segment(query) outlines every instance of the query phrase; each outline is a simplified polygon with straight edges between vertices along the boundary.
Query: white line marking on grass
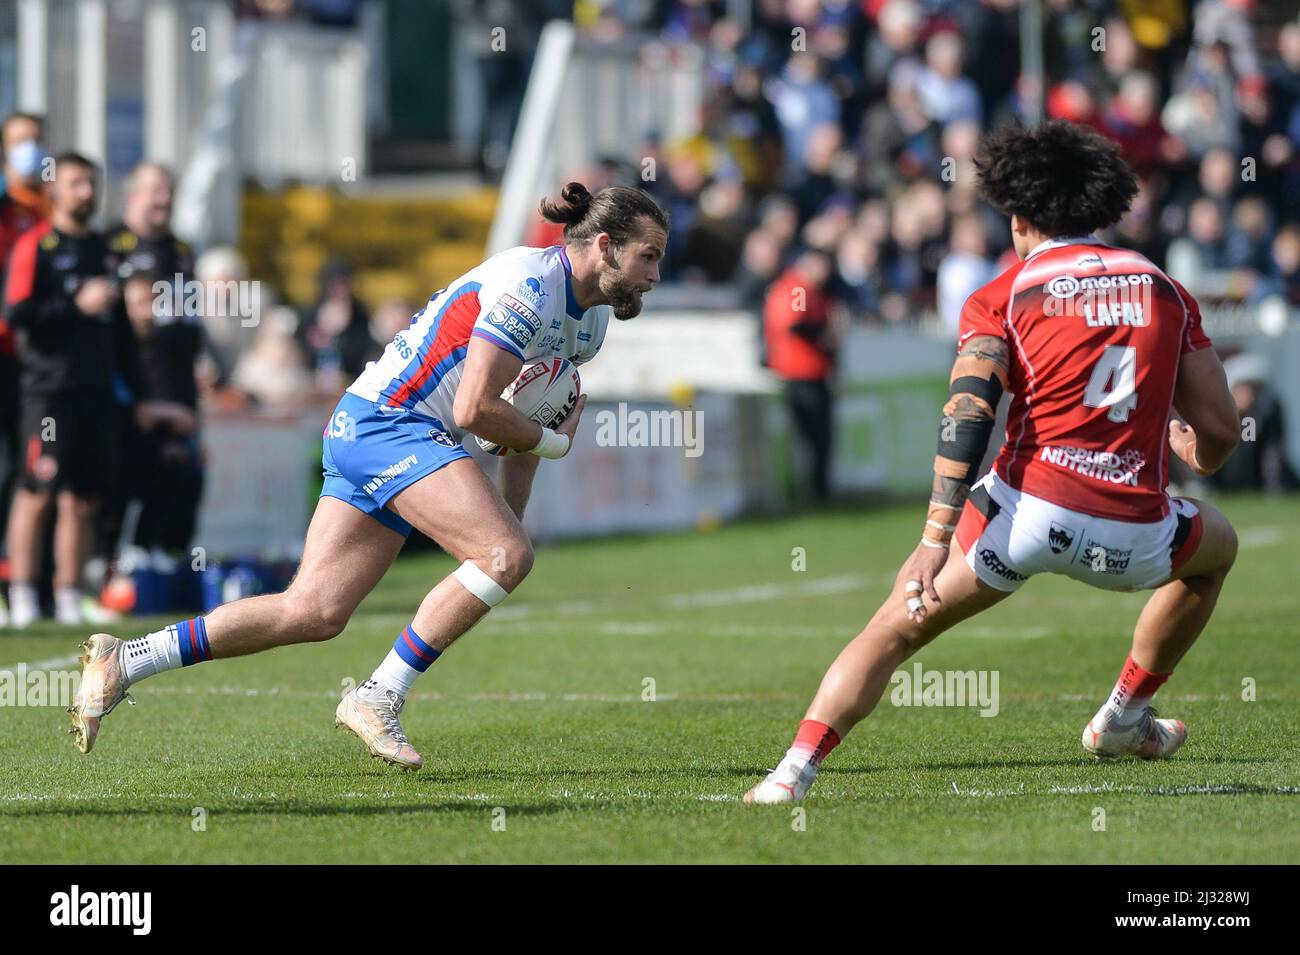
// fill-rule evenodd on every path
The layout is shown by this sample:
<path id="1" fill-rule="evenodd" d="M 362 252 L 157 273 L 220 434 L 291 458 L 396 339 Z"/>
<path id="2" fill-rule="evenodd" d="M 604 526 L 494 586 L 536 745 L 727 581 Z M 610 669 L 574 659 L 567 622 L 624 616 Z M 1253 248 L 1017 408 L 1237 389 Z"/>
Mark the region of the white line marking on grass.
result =
<path id="1" fill-rule="evenodd" d="M 794 583 L 779 583 L 756 585 L 748 585 L 718 590 L 673 594 L 666 597 L 664 602 L 673 609 L 686 609 L 709 606 L 729 606 L 735 604 L 769 601 L 802 595 L 824 595 L 848 592 L 864 587 L 867 583 L 867 579 L 859 575 L 841 575 L 832 577 L 820 578 Z"/>
<path id="2" fill-rule="evenodd" d="M 789 583 L 746 585 L 726 589 L 668 594 L 660 602 L 671 609 L 687 609 L 779 600 L 799 596 L 815 596 L 851 592 L 867 585 L 868 579 L 860 575 L 841 575 Z M 555 605 L 513 604 L 494 609 L 484 624 L 507 624 L 524 620 L 543 613 L 549 618 L 590 616 L 602 608 L 600 603 L 580 599 Z M 615 634 L 650 635 L 660 631 L 649 629 L 663 625 L 657 623 L 615 622 L 601 624 Z M 72 654 L 25 664 L 27 671 L 57 669 L 78 663 L 79 654 Z M 377 615 L 367 618 L 373 624 L 382 625 L 381 620 L 409 621 L 409 616 L 393 615 Z M 741 629 L 723 634 L 719 627 L 719 635 L 760 636 L 765 634 L 759 630 L 749 631 L 738 625 Z M 821 635 L 798 632 L 797 628 L 775 628 L 774 635 Z M 23 664 L 19 662 L 2 669 L 13 670 Z M 545 626 L 555 626 L 554 622 L 548 621 Z"/>
<path id="3" fill-rule="evenodd" d="M 954 795 L 979 798 L 992 798 L 1015 797 L 1025 795 L 1023 782 L 1017 790 L 985 790 L 973 788 L 967 789 L 960 789 L 954 781 L 951 785 Z"/>
<path id="4" fill-rule="evenodd" d="M 780 600 L 792 597 L 828 595 L 855 591 L 868 585 L 871 581 L 860 575 L 840 575 L 788 583 L 754 584 L 715 590 L 673 593 L 660 597 L 660 602 L 670 609 L 686 609 Z M 607 603 L 585 600 L 578 600 L 552 605 L 528 603 L 510 603 L 495 609 L 486 617 L 481 626 L 523 623 L 538 615 L 544 615 L 549 618 L 589 616 L 608 607 Z M 399 626 L 410 621 L 407 615 L 384 614 L 367 616 L 367 621 L 376 626 Z M 551 619 L 533 624 L 557 630 L 561 626 Z M 610 626 L 625 626 L 618 622 Z"/>
<path id="5" fill-rule="evenodd" d="M 433 691 L 407 694 L 407 702 L 478 702 L 501 703 L 563 702 L 628 703 L 642 704 L 646 702 L 638 692 L 628 694 L 526 691 L 466 693 L 444 693 Z M 151 684 L 149 689 L 140 695 L 142 701 L 147 700 L 149 695 L 208 696 L 268 697 L 282 699 L 338 699 L 338 690 L 294 690 L 282 687 L 259 688 L 228 685 L 203 687 L 185 686 L 156 686 Z M 658 693 L 655 702 L 731 703 L 735 702 L 756 703 L 781 702 L 804 699 L 796 694 L 692 694 Z"/>
<path id="6" fill-rule="evenodd" d="M 1228 702 L 1237 698 L 1224 694 L 1215 695 L 1162 693 L 1160 697 L 1163 702 Z M 1057 697 L 1058 701 L 1071 702 L 1083 702 L 1094 701 L 1100 697 L 1096 695 L 1072 694 L 1062 694 Z"/>
<path id="7" fill-rule="evenodd" d="M 1101 784 L 1083 784 L 1067 786 L 1053 785 L 1048 791 L 1052 794 L 1066 794 L 1071 795 L 1092 794 L 1121 791 L 1113 782 L 1106 782 Z"/>
<path id="8" fill-rule="evenodd" d="M 1280 528 L 1268 526 L 1261 526 L 1241 529 L 1238 533 L 1238 543 L 1239 549 L 1251 549 L 1271 546 L 1280 543 L 1285 539 L 1285 535 Z"/>
<path id="9" fill-rule="evenodd" d="M 1234 794 L 1255 794 L 1259 792 L 1259 787 L 1230 783 L 1147 787 L 1132 785 L 1117 785 L 1110 782 L 1099 784 L 1087 784 L 1067 786 L 1052 786 L 1049 790 L 1050 794 L 1076 795 L 1106 793 L 1127 793 L 1149 795 Z M 1300 793 L 1300 787 L 1292 786 L 1271 786 L 1272 794 L 1285 795 Z"/>
<path id="10" fill-rule="evenodd" d="M 4 672 L 13 675 L 17 667 L 24 666 L 28 672 L 43 670 L 61 669 L 79 662 L 79 654 L 67 655 L 28 663 L 16 663 L 2 668 Z"/>
<path id="11" fill-rule="evenodd" d="M 980 626 L 966 628 L 956 631 L 960 636 L 981 639 L 1038 639 L 1051 636 L 1053 632 L 1049 627 L 1035 627 L 1025 628 L 1003 627 Z"/>
<path id="12" fill-rule="evenodd" d="M 718 624 L 702 624 L 690 619 L 670 622 L 654 621 L 608 621 L 586 625 L 588 629 L 602 635 L 615 636 L 659 636 L 677 634 L 720 638 L 733 637 L 752 638 L 756 637 L 791 638 L 849 638 L 859 628 L 857 624 L 811 626 L 795 624 L 786 625 Z M 512 633 L 521 630 L 531 633 L 570 632 L 573 624 L 551 620 L 516 620 L 491 629 Z M 489 629 L 492 623 L 490 617 L 482 626 Z"/>

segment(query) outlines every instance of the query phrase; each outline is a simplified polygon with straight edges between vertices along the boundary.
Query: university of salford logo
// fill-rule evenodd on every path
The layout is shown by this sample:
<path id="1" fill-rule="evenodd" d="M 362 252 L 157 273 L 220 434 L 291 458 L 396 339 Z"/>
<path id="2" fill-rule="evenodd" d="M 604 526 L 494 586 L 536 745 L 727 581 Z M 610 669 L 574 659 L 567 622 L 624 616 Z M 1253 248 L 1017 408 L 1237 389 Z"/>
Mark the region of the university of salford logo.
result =
<path id="1" fill-rule="evenodd" d="M 1060 554 L 1068 550 L 1073 543 L 1075 536 L 1074 531 L 1053 521 L 1050 526 L 1048 540 L 1051 551 L 1055 554 Z"/>

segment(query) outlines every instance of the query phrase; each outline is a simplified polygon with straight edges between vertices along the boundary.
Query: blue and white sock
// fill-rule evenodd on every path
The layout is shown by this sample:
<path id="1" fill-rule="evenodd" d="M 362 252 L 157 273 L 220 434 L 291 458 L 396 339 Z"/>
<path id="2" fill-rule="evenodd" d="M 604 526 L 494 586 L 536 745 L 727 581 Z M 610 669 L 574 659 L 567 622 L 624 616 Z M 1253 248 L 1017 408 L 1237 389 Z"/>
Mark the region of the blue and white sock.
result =
<path id="1" fill-rule="evenodd" d="M 393 647 L 372 675 L 371 680 L 399 695 L 404 697 L 419 675 L 426 671 L 442 653 L 423 641 L 411 626 L 407 626 L 396 639 Z"/>
<path id="2" fill-rule="evenodd" d="M 123 664 L 127 685 L 132 684 L 146 677 L 168 670 L 191 665 L 213 659 L 207 636 L 205 618 L 198 616 L 169 626 L 164 629 L 126 643 L 123 649 Z"/>

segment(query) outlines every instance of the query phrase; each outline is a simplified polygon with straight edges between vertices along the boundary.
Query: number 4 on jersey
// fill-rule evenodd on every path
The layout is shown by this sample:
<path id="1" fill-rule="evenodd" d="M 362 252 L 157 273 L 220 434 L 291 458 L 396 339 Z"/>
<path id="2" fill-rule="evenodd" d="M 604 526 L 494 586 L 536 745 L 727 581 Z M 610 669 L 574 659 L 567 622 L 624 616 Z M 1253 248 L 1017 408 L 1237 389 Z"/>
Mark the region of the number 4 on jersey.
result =
<path id="1" fill-rule="evenodd" d="M 1126 422 L 1137 403 L 1135 391 L 1136 369 L 1136 348 L 1128 346 L 1112 345 L 1106 347 L 1096 364 L 1088 382 L 1083 400 L 1085 406 L 1096 408 L 1109 408 L 1108 419 L 1118 423 Z"/>

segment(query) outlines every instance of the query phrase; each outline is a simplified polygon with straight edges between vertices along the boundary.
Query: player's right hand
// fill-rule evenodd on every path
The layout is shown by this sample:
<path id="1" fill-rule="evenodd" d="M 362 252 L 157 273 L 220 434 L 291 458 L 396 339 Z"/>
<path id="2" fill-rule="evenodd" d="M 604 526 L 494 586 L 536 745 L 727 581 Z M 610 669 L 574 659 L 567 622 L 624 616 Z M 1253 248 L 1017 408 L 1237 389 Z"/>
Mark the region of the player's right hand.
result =
<path id="1" fill-rule="evenodd" d="M 117 286 L 108 279 L 101 277 L 94 277 L 85 281 L 75 294 L 74 299 L 77 308 L 87 315 L 98 315 L 105 311 L 117 296 Z"/>
<path id="2" fill-rule="evenodd" d="M 1171 449 L 1177 457 L 1184 461 L 1193 472 L 1201 476 L 1207 476 L 1211 473 L 1203 468 L 1196 459 L 1195 451 L 1196 447 L 1196 434 L 1194 429 L 1189 425 L 1177 420 L 1170 420 L 1169 425 L 1169 440 Z"/>
<path id="3" fill-rule="evenodd" d="M 948 548 L 934 548 L 919 543 L 905 564 L 899 576 L 904 583 L 903 601 L 908 619 L 917 624 L 923 624 L 928 614 L 924 601 L 927 596 L 936 607 L 942 603 L 934 582 L 948 558 Z M 920 598 L 917 604 L 909 603 L 916 598 Z"/>
<path id="4" fill-rule="evenodd" d="M 586 403 L 586 394 L 581 394 L 577 401 L 572 412 L 554 429 L 557 434 L 566 435 L 572 442 L 579 423 L 579 419 Z"/>

